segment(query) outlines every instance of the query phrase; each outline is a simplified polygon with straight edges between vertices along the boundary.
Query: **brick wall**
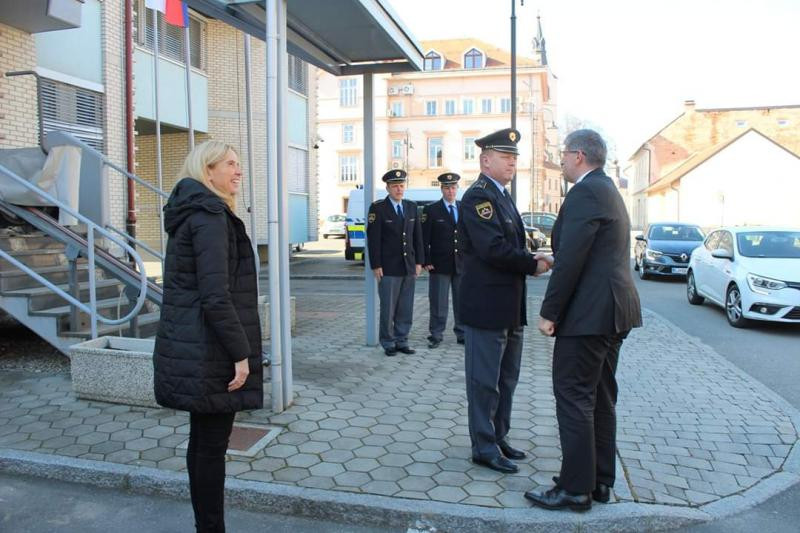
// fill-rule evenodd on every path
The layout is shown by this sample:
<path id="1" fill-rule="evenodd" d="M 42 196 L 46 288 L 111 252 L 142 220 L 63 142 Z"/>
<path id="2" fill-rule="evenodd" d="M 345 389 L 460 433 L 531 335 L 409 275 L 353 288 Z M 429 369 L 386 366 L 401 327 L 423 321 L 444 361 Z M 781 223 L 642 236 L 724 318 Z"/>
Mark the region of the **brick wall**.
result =
<path id="1" fill-rule="evenodd" d="M 36 65 L 35 41 L 32 35 L 7 25 L 0 24 L 0 148 L 16 148 L 38 145 L 38 123 L 36 82 L 34 76 L 23 76 L 8 78 L 2 75 L 7 71 L 33 70 Z"/>

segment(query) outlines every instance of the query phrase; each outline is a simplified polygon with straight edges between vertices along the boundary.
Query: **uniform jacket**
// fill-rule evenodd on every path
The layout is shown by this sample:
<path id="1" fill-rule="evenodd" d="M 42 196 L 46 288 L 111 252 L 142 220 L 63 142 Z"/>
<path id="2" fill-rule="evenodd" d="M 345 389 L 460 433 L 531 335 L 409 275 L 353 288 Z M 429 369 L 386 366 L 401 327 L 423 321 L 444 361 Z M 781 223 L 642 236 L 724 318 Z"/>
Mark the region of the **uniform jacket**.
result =
<path id="1" fill-rule="evenodd" d="M 595 169 L 568 192 L 553 228 L 552 240 L 555 262 L 541 310 L 541 316 L 556 323 L 557 336 L 604 335 L 626 332 L 642 324 L 639 296 L 633 282 L 629 265 L 630 249 L 630 221 L 623 201 L 612 181 L 601 169 Z"/>
<path id="2" fill-rule="evenodd" d="M 432 273 L 454 275 L 462 272 L 463 253 L 460 245 L 457 225 L 453 220 L 443 199 L 423 207 L 422 228 L 425 254 L 424 265 L 434 265 Z M 457 201 L 456 206 L 459 218 L 461 217 L 461 203 Z"/>
<path id="3" fill-rule="evenodd" d="M 165 207 L 165 227 L 169 235 L 165 260 L 163 302 L 154 353 L 154 389 L 157 402 L 162 406 L 200 413 L 230 413 L 245 409 L 261 408 L 263 403 L 260 325 L 257 304 L 257 283 L 253 251 L 242 221 L 233 214 L 222 200 L 197 180 L 186 178 L 178 182 Z M 245 358 L 249 359 L 250 373 L 243 387 L 233 392 L 227 392 L 227 386 L 234 376 L 234 363 Z"/>
<path id="4" fill-rule="evenodd" d="M 525 249 L 525 231 L 520 217 L 511 199 L 505 199 L 495 184 L 482 173 L 478 179 L 465 193 L 461 202 L 461 216 L 459 220 L 459 234 L 463 239 L 464 271 L 461 283 L 460 316 L 463 323 L 469 326 L 486 329 L 502 329 L 526 325 L 526 295 L 525 276 L 536 272 L 537 260 Z"/>
<path id="5" fill-rule="evenodd" d="M 401 220 L 388 196 L 384 199 L 375 201 L 369 208 L 366 233 L 370 265 L 371 269 L 382 268 L 385 276 L 397 276 L 416 275 L 416 264 L 422 264 L 424 256 L 422 231 L 416 203 L 408 200 L 402 200 L 404 218 Z"/>

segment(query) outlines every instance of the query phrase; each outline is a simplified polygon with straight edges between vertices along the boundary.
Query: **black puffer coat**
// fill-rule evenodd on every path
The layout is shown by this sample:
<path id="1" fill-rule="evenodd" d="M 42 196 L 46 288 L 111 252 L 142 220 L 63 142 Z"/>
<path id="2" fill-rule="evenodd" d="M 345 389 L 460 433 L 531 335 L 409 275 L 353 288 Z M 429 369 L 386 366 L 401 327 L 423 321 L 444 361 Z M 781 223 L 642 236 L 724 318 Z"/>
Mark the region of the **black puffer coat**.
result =
<path id="1" fill-rule="evenodd" d="M 253 251 L 242 221 L 232 213 L 223 201 L 200 182 L 190 178 L 184 178 L 176 186 L 165 207 L 165 228 L 169 236 L 165 260 L 164 281 L 164 297 L 154 353 L 154 384 L 156 400 L 161 406 L 200 413 L 227 413 L 263 407 L 260 325 L 257 304 L 257 283 Z M 234 376 L 234 362 L 249 358 L 250 374 L 242 388 L 227 393 L 227 386 Z"/>

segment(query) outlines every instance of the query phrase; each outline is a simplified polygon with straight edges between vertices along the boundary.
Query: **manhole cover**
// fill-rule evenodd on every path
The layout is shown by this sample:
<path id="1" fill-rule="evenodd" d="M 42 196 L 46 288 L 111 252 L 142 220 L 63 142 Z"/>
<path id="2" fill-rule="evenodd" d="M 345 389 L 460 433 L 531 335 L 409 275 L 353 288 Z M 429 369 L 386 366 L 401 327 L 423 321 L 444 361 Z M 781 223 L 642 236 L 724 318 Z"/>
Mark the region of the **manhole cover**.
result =
<path id="1" fill-rule="evenodd" d="M 277 427 L 235 422 L 232 431 L 227 452 L 228 455 L 251 457 L 255 456 L 258 452 L 267 446 L 280 432 L 280 428 Z M 188 448 L 188 440 L 178 446 L 179 450 Z"/>

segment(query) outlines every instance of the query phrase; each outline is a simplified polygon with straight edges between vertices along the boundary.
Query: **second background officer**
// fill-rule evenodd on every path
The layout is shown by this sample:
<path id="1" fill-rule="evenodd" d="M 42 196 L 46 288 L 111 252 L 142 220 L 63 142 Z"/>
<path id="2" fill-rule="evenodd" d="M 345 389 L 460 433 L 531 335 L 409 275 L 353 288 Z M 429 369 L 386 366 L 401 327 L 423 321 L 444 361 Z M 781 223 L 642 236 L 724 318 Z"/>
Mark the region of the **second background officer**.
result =
<path id="1" fill-rule="evenodd" d="M 454 333 L 459 344 L 464 344 L 464 334 L 460 319 L 459 306 L 459 288 L 462 269 L 462 253 L 459 247 L 459 237 L 457 225 L 460 214 L 460 203 L 456 199 L 460 177 L 457 173 L 445 173 L 438 176 L 443 199 L 423 207 L 422 225 L 425 255 L 424 267 L 429 273 L 429 295 L 430 313 L 428 347 L 435 348 L 442 342 L 448 316 L 449 294 L 452 288 L 454 320 Z"/>
<path id="2" fill-rule="evenodd" d="M 387 198 L 373 202 L 369 208 L 366 233 L 370 265 L 378 282 L 380 303 L 379 340 L 387 356 L 394 356 L 399 351 L 406 354 L 416 353 L 408 344 L 408 335 L 412 325 L 415 279 L 420 274 L 424 257 L 421 223 L 415 202 L 403 199 L 406 185 L 406 172 L 402 170 L 392 170 L 383 175 L 382 179 L 386 184 Z"/>

